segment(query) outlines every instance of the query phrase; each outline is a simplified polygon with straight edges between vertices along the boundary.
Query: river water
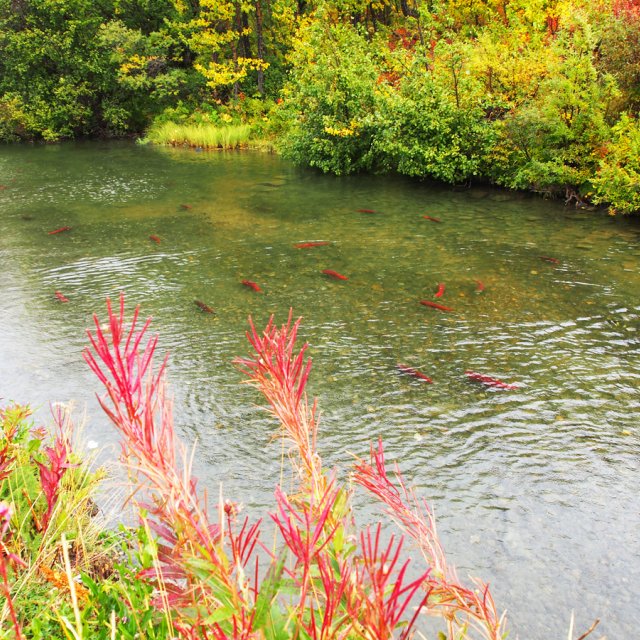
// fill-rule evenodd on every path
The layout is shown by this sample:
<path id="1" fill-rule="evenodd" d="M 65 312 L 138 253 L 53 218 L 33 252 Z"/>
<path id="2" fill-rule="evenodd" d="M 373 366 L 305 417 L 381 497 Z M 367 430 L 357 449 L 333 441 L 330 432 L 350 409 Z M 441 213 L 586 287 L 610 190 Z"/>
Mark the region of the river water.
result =
<path id="1" fill-rule="evenodd" d="M 271 154 L 203 153 L 119 144 L 87 143 L 44 147 L 18 146 L 0 148 L 0 321 L 0 399 L 32 403 L 40 420 L 47 420 L 49 402 L 73 400 L 88 412 L 87 436 L 106 446 L 118 438 L 100 413 L 94 394 L 100 389 L 80 357 L 93 311 L 104 317 L 104 298 L 125 292 L 128 305 L 141 304 L 143 315 L 152 315 L 162 350 L 170 351 L 169 375 L 179 433 L 188 444 L 197 440 L 196 467 L 202 484 L 244 503 L 249 511 L 265 513 L 281 473 L 281 448 L 270 440 L 275 428 L 255 391 L 243 385 L 231 359 L 249 352 L 244 335 L 250 314 L 261 327 L 272 313 L 283 323 L 290 309 L 304 317 L 301 333 L 314 362 L 309 391 L 318 397 L 323 416 L 318 448 L 327 466 L 348 469 L 354 453 L 365 457 L 372 439 L 384 438 L 388 460 L 397 460 L 406 477 L 435 508 L 443 542 L 461 577 L 472 573 L 490 583 L 499 607 L 508 611 L 512 638 L 539 640 L 566 638 L 572 609 L 581 632 L 597 617 L 603 620 L 593 637 L 632 638 L 636 634 L 640 585 L 639 409 L 640 353 L 640 225 L 632 220 L 566 208 L 555 202 L 483 188 L 457 190 L 395 178 L 362 176 L 337 178 L 295 168 Z M 494 389 L 467 378 L 467 369 L 517 385 L 515 389 Z M 424 371 L 433 385 L 398 372 L 398 363 Z M 365 519 L 375 513 L 371 499 L 359 493 L 355 497 Z M 451 313 L 419 304 L 423 299 L 451 307 Z M 215 316 L 201 312 L 194 299 L 215 308 Z M 258 282 L 263 294 L 241 285 L 242 279 Z M 330 243 L 301 250 L 293 245 L 304 242 Z M 329 268 L 349 278 L 337 280 L 322 273 Z M 55 290 L 70 300 L 61 304 Z M 67 225 L 72 230 L 48 234 Z"/>

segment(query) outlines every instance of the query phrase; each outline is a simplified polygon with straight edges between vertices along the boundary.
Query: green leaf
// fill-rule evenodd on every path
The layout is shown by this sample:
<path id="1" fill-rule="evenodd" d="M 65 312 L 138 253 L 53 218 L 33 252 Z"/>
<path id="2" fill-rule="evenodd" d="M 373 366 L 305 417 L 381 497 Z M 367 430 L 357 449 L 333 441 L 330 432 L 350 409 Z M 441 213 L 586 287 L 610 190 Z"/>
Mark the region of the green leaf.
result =
<path id="1" fill-rule="evenodd" d="M 267 623 L 267 615 L 272 612 L 274 600 L 280 590 L 282 583 L 282 576 L 284 568 L 286 553 L 283 551 L 280 556 L 270 568 L 265 578 L 261 583 L 255 605 L 254 626 L 255 629 L 262 629 Z"/>
<path id="2" fill-rule="evenodd" d="M 230 620 L 233 616 L 235 612 L 235 610 L 228 607 L 218 607 L 213 613 L 207 616 L 203 621 L 207 624 L 213 624 L 221 622 L 226 620 Z"/>

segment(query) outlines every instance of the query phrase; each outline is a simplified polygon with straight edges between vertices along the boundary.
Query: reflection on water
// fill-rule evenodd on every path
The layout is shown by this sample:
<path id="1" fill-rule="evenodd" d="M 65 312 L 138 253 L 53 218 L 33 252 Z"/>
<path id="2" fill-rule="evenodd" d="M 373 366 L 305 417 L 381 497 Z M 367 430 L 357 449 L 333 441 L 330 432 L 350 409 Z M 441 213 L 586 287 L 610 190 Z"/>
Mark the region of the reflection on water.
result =
<path id="1" fill-rule="evenodd" d="M 123 292 L 153 318 L 163 348 L 171 352 L 170 378 L 176 398 L 176 421 L 185 439 L 198 441 L 198 473 L 213 492 L 222 481 L 226 492 L 257 511 L 270 503 L 280 471 L 280 449 L 269 441 L 275 427 L 230 362 L 248 351 L 243 332 L 250 313 L 260 327 L 272 313 L 283 322 L 290 307 L 305 319 L 301 330 L 315 363 L 310 392 L 319 396 L 323 414 L 320 448 L 328 466 L 348 467 L 351 452 L 366 456 L 370 441 L 381 435 L 406 474 L 435 505 L 443 539 L 462 576 L 469 571 L 491 582 L 499 605 L 508 609 L 514 637 L 536 640 L 565 636 L 571 610 L 575 610 L 579 628 L 587 628 L 595 616 L 603 618 L 601 629 L 610 639 L 634 636 L 640 578 L 636 534 L 640 520 L 637 412 L 640 406 L 640 228 L 632 221 L 575 212 L 555 203 L 484 189 L 455 191 L 397 179 L 374 177 L 335 178 L 297 170 L 272 155 L 206 154 L 123 145 L 83 144 L 51 147 L 4 147 L 0 156 L 0 252 L 1 260 L 0 397 L 38 404 L 44 417 L 48 402 L 73 398 L 89 405 L 91 437 L 113 442 L 114 434 L 99 413 L 93 394 L 97 387 L 80 357 L 93 311 L 102 313 L 104 297 Z M 466 369 L 519 385 L 512 392 L 487 388 L 466 378 Z M 435 381 L 430 385 L 397 372 L 398 362 L 420 369 Z M 419 305 L 420 300 L 436 301 L 454 310 L 450 313 Z M 348 276 L 344 282 L 321 273 L 327 268 Z M 195 299 L 215 308 L 215 315 L 201 313 Z M 242 285 L 242 280 L 255 281 L 264 294 Z M 326 242 L 323 246 L 296 248 L 295 243 Z M 62 305 L 53 295 L 57 289 L 71 301 Z M 47 232 L 65 226 L 72 230 L 51 236 Z M 442 298 L 434 298 L 439 283 L 446 285 Z"/>

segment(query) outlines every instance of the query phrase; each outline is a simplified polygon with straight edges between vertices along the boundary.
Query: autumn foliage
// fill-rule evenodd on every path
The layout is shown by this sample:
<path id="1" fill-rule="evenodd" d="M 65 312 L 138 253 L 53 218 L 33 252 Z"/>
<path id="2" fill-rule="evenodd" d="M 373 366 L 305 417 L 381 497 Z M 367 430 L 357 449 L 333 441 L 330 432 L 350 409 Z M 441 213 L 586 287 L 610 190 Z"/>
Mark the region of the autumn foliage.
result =
<path id="1" fill-rule="evenodd" d="M 291 316 L 279 327 L 272 318 L 262 331 L 251 322 L 247 337 L 252 351 L 235 362 L 266 400 L 291 461 L 290 483 L 274 487 L 274 503 L 264 522 L 241 516 L 240 496 L 219 496 L 212 507 L 205 490 L 199 489 L 192 471 L 193 451 L 188 451 L 176 435 L 166 381 L 167 359 L 154 360 L 159 338 L 149 334 L 150 321 L 140 322 L 138 307 L 127 317 L 123 295 L 115 307 L 107 300 L 107 322 L 97 318 L 84 357 L 104 389 L 99 402 L 121 437 L 121 457 L 129 476 L 129 494 L 124 497 L 139 521 L 137 526 L 94 530 L 99 511 L 91 499 L 100 472 L 92 472 L 78 452 L 77 436 L 68 408 L 53 408 L 53 435 L 29 422 L 30 410 L 15 405 L 0 409 L 0 602 L 4 602 L 0 620 L 14 638 L 118 638 L 246 640 L 362 640 L 407 639 L 426 629 L 448 640 L 503 640 L 507 633 L 505 615 L 496 606 L 489 585 L 476 578 L 464 585 L 446 556 L 431 508 L 386 461 L 382 440 L 372 443 L 368 459 L 357 457 L 347 485 L 323 467 L 318 445 L 321 438 L 317 400 L 310 401 L 305 392 L 312 366 L 304 345 L 296 346 L 300 323 Z M 385 522 L 356 524 L 351 512 L 356 486 L 362 488 L 382 507 Z M 400 531 L 390 532 L 394 522 Z"/>
<path id="2" fill-rule="evenodd" d="M 165 359 L 154 373 L 153 358 L 158 338 L 147 337 L 148 321 L 138 328 L 138 310 L 126 322 L 123 297 L 116 312 L 108 302 L 108 330 L 97 320 L 85 358 L 107 390 L 101 404 L 123 437 L 123 457 L 131 472 L 144 523 L 158 538 L 157 556 L 151 567 L 139 571 L 138 579 L 151 581 L 157 591 L 156 606 L 169 612 L 175 628 L 187 637 L 238 638 L 302 637 L 325 638 L 408 638 L 425 615 L 441 618 L 449 638 L 482 637 L 493 640 L 504 637 L 504 618 L 498 615 L 488 586 L 478 582 L 475 590 L 463 587 L 446 561 L 430 509 L 417 498 L 398 475 L 395 484 L 387 474 L 381 441 L 372 452 L 371 462 L 358 461 L 353 478 L 379 500 L 404 533 L 386 539 L 379 524 L 358 530 L 351 516 L 352 491 L 323 469 L 318 450 L 318 402 L 309 402 L 305 390 L 312 363 L 305 359 L 306 344 L 298 350 L 295 344 L 300 323 L 291 318 L 280 328 L 271 320 L 262 332 L 252 324 L 247 335 L 253 352 L 247 357 L 237 359 L 237 364 L 264 395 L 289 447 L 297 487 L 291 492 L 275 487 L 275 509 L 269 514 L 281 541 L 274 552 L 261 542 L 261 523 L 239 518 L 236 503 L 221 498 L 212 515 L 207 510 L 205 496 L 197 492 L 188 456 L 175 435 L 165 384 Z M 420 550 L 423 568 L 409 579 L 409 559 L 403 557 L 404 535 L 409 535 Z"/>

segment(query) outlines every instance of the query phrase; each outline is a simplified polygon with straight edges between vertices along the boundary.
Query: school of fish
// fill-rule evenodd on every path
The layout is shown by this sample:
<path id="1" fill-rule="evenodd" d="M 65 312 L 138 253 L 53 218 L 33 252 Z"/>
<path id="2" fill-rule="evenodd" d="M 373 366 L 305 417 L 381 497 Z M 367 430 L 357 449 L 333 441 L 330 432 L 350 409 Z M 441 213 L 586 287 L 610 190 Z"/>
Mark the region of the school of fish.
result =
<path id="1" fill-rule="evenodd" d="M 487 388 L 505 390 L 513 390 L 521 388 L 518 384 L 505 382 L 492 376 L 467 369 L 464 373 L 470 382 L 478 383 Z M 409 376 L 426 383 L 433 384 L 433 379 L 418 369 L 403 363 L 397 363 L 396 368 L 401 374 Z M 294 242 L 293 247 L 297 249 L 306 249 L 330 246 L 332 242 L 325 240 Z M 447 313 L 454 313 L 454 309 L 444 304 L 423 298 L 419 303 L 426 307 Z M 348 281 L 350 277 L 327 267 L 320 272 L 331 279 L 342 281 Z M 257 282 L 247 279 L 241 279 L 240 284 L 256 293 L 265 293 Z M 215 310 L 204 302 L 195 298 L 194 303 L 202 312 L 209 314 L 216 314 Z M 442 299 L 446 291 L 446 284 L 439 281 L 433 294 L 434 298 Z M 63 226 L 47 232 L 48 235 L 56 235 L 71 231 L 73 227 Z M 559 259 L 550 256 L 540 255 L 540 260 L 556 265 L 560 263 Z M 62 303 L 68 303 L 70 299 L 57 289 L 54 293 L 57 300 Z M 485 285 L 480 279 L 474 279 L 476 293 L 481 293 L 485 291 Z M 355 210 L 359 213 L 374 214 L 382 212 L 373 209 L 365 208 Z M 158 235 L 151 234 L 147 238 L 158 245 L 162 242 Z M 441 219 L 425 214 L 423 218 L 431 222 L 442 223 Z M 192 205 L 186 204 L 180 204 L 180 210 L 192 210 Z"/>

